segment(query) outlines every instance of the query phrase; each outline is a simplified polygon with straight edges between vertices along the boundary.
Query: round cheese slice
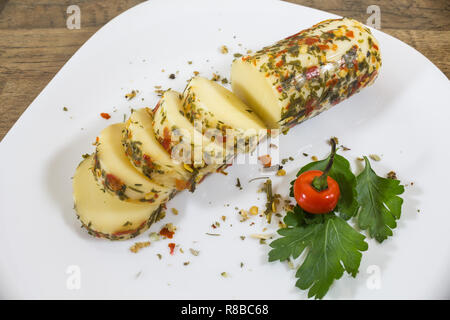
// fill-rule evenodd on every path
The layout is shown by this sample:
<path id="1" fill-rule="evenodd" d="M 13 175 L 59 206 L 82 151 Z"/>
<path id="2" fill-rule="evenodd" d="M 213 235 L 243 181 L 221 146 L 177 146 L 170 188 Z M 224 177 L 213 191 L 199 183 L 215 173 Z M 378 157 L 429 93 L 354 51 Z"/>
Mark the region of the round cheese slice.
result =
<path id="1" fill-rule="evenodd" d="M 184 168 L 183 164 L 177 159 L 172 159 L 170 155 L 162 146 L 158 141 L 155 136 L 152 123 L 153 119 L 150 109 L 146 108 L 142 108 L 132 112 L 130 119 L 126 123 L 126 129 L 123 136 L 123 144 L 127 154 L 132 164 L 141 172 L 153 181 L 161 185 L 182 190 L 188 187 L 192 173 Z"/>
<path id="2" fill-rule="evenodd" d="M 122 200 L 131 201 L 154 202 L 167 200 L 171 196 L 173 189 L 158 184 L 149 179 L 136 169 L 130 161 L 122 144 L 122 138 L 126 128 L 124 123 L 117 123 L 109 126 L 102 131 L 97 142 L 96 152 L 94 158 L 94 173 L 96 177 L 104 186 L 106 191 L 116 195 Z"/>
<path id="3" fill-rule="evenodd" d="M 208 137 L 221 134 L 223 141 L 234 143 L 239 152 L 251 151 L 266 133 L 266 128 L 264 124 L 252 110 L 230 91 L 213 81 L 200 77 L 194 77 L 189 82 L 183 94 L 183 108 L 185 115 L 198 131 L 199 130 Z"/>
<path id="4" fill-rule="evenodd" d="M 109 193 L 104 190 L 103 186 L 99 185 L 92 172 L 93 162 L 93 156 L 89 156 L 78 166 L 73 179 L 73 194 L 76 212 L 84 228 L 86 228 L 91 235 L 102 238 L 107 238 L 113 240 L 122 240 L 134 237 L 146 230 L 158 217 L 164 204 L 159 200 L 153 203 L 143 202 L 126 202 Z"/>

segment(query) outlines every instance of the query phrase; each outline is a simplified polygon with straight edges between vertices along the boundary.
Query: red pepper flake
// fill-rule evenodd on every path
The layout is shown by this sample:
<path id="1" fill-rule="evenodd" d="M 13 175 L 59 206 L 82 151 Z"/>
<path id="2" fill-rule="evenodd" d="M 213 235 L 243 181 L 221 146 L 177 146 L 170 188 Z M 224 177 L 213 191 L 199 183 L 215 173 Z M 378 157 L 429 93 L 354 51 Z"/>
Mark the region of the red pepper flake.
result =
<path id="1" fill-rule="evenodd" d="M 107 120 L 111 118 L 111 116 L 107 113 L 100 113 L 100 116 L 105 119 Z"/>
<path id="2" fill-rule="evenodd" d="M 311 99 L 307 101 L 305 106 L 306 110 L 306 111 L 305 115 L 308 116 L 314 109 L 314 99 Z"/>
<path id="3" fill-rule="evenodd" d="M 280 61 L 276 63 L 276 67 L 281 67 L 284 63 L 283 59 L 282 61 L 281 59 Z"/>
<path id="4" fill-rule="evenodd" d="M 377 45 L 373 43 L 372 45 L 376 50 L 380 50 L 379 49 Z"/>
<path id="5" fill-rule="evenodd" d="M 178 179 L 175 179 L 176 187 L 177 190 L 180 191 L 187 189 L 190 187 L 190 183 L 187 181 L 182 180 Z"/>
<path id="6" fill-rule="evenodd" d="M 169 243 L 168 246 L 170 249 L 170 254 L 172 255 L 174 254 L 174 250 L 176 245 L 175 243 Z"/>
<path id="7" fill-rule="evenodd" d="M 267 168 L 271 166 L 271 156 L 269 154 L 261 156 L 257 159 L 260 160 L 264 167 Z"/>
<path id="8" fill-rule="evenodd" d="M 324 50 L 329 49 L 329 46 L 326 44 L 323 45 L 321 44 L 316 45 L 320 48 L 319 49 L 323 51 Z"/>
<path id="9" fill-rule="evenodd" d="M 331 80 L 327 81 L 326 86 L 333 86 L 338 83 L 338 79 L 336 78 L 332 78 L 334 79 L 329 79 Z"/>
<path id="10" fill-rule="evenodd" d="M 169 131 L 168 127 L 164 127 L 163 134 L 164 140 L 163 138 L 162 144 L 163 148 L 170 154 L 171 152 L 170 148 L 171 140 L 170 129 Z"/>
<path id="11" fill-rule="evenodd" d="M 118 191 L 122 189 L 123 185 L 123 184 L 119 178 L 118 178 L 112 174 L 107 174 L 106 177 L 105 182 L 109 188 L 113 191 Z"/>
<path id="12" fill-rule="evenodd" d="M 354 34 L 352 30 L 348 30 L 345 35 L 350 38 L 354 38 Z"/>
<path id="13" fill-rule="evenodd" d="M 172 239 L 175 232 L 173 231 L 168 231 L 170 230 L 166 227 L 165 227 L 161 229 L 159 233 L 162 236 L 166 237 L 170 239 Z"/>
<path id="14" fill-rule="evenodd" d="M 283 90 L 281 85 L 278 85 L 280 86 L 276 86 L 278 87 L 276 88 L 279 93 L 282 93 Z"/>
<path id="15" fill-rule="evenodd" d="M 313 67 L 308 68 L 306 72 L 306 76 L 307 80 L 310 80 L 314 78 L 319 76 L 320 72 L 319 73 L 319 68 L 317 66 L 313 66 Z"/>
<path id="16" fill-rule="evenodd" d="M 307 38 L 304 40 L 305 44 L 310 45 L 315 44 L 313 43 L 319 42 L 319 39 L 315 38 Z"/>

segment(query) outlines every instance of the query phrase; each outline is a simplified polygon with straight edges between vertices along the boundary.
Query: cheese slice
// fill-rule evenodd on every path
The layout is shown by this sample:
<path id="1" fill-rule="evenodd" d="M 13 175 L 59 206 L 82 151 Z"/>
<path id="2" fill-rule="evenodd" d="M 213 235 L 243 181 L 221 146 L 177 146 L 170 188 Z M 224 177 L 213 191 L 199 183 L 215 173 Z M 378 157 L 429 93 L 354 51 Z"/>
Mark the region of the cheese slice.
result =
<path id="1" fill-rule="evenodd" d="M 151 110 L 147 108 L 142 108 L 132 112 L 131 116 L 126 123 L 126 129 L 123 136 L 123 144 L 127 154 L 132 164 L 142 173 L 153 181 L 161 185 L 180 190 L 184 189 L 188 184 L 191 177 L 192 173 L 185 169 L 182 163 L 176 159 L 172 159 L 168 152 L 164 149 L 155 136 L 152 123 L 153 119 Z"/>
<path id="2" fill-rule="evenodd" d="M 200 77 L 194 77 L 190 81 L 183 94 L 183 108 L 185 115 L 198 131 L 199 130 L 208 137 L 222 135 L 222 140 L 236 144 L 238 152 L 243 152 L 253 150 L 257 144 L 266 134 L 266 128 L 264 124 L 252 110 L 230 91 L 213 81 Z"/>
<path id="3" fill-rule="evenodd" d="M 122 144 L 122 138 L 126 128 L 124 123 L 117 123 L 109 126 L 102 131 L 99 137 L 94 158 L 94 171 L 97 178 L 104 186 L 107 191 L 116 195 L 122 200 L 132 201 L 155 202 L 168 199 L 173 194 L 173 189 L 156 183 L 149 179 L 136 169 L 130 161 Z"/>
<path id="4" fill-rule="evenodd" d="M 225 150 L 226 144 L 213 141 L 205 136 L 199 131 L 195 130 L 193 124 L 184 116 L 184 112 L 182 106 L 182 95 L 175 91 L 169 90 L 164 93 L 154 110 L 153 128 L 155 135 L 162 146 L 171 156 L 172 158 L 182 162 L 185 168 L 193 172 L 194 178 L 191 182 L 191 190 L 195 189 L 195 185 L 205 176 L 210 173 L 216 172 L 223 164 L 231 162 L 232 149 L 228 154 Z"/>
<path id="5" fill-rule="evenodd" d="M 237 59 L 232 64 L 231 77 L 232 87 L 235 94 L 254 109 L 256 113 L 263 119 L 269 128 L 279 128 L 286 130 L 295 125 L 316 115 L 371 84 L 377 76 L 381 63 L 381 59 L 378 44 L 368 28 L 353 19 L 344 18 L 324 21 L 248 56 Z"/>
<path id="6" fill-rule="evenodd" d="M 93 236 L 115 240 L 121 240 L 130 238 L 136 236 L 146 230 L 157 218 L 162 209 L 163 202 L 159 200 L 153 203 L 143 202 L 128 202 L 122 201 L 114 195 L 104 191 L 103 186 L 99 185 L 92 173 L 93 161 L 93 156 L 89 156 L 78 166 L 73 179 L 73 194 L 76 212 L 83 226 Z"/>

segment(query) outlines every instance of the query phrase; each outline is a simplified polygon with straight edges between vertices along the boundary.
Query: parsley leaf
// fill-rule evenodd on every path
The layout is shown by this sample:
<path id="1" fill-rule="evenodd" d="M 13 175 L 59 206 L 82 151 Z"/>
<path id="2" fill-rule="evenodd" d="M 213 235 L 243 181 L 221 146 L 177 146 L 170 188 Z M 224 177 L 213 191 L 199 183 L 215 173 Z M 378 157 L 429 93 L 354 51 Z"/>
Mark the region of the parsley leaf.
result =
<path id="1" fill-rule="evenodd" d="M 273 248 L 269 253 L 269 261 L 286 260 L 291 256 L 295 259 L 299 257 L 305 249 L 308 249 L 306 257 L 296 273 L 297 281 L 296 286 L 304 290 L 309 288 L 308 297 L 323 298 L 334 281 L 342 277 L 344 271 L 355 277 L 358 271 L 362 255 L 361 251 L 367 250 L 368 246 L 363 235 L 354 230 L 346 221 L 332 213 L 321 215 L 323 221 L 316 220 L 310 224 L 302 224 L 301 215 L 291 211 L 285 218 L 285 222 L 291 225 L 277 231 L 282 237 L 274 241 L 269 245 Z"/>
<path id="2" fill-rule="evenodd" d="M 368 229 L 369 235 L 381 243 L 386 239 L 393 234 L 391 229 L 396 227 L 396 221 L 400 218 L 403 199 L 398 196 L 404 192 L 404 186 L 400 184 L 400 180 L 388 179 L 377 176 L 371 167 L 368 159 L 364 156 L 365 164 L 365 169 L 358 175 L 356 188 L 357 192 L 357 199 L 360 206 L 360 211 L 358 217 L 358 225 L 360 229 L 364 230 Z"/>
<path id="3" fill-rule="evenodd" d="M 341 217 L 346 220 L 354 216 L 358 210 L 358 204 L 356 194 L 356 177 L 351 171 L 349 162 L 343 157 L 337 154 L 336 153 L 333 164 L 329 172 L 329 176 L 333 178 L 338 183 L 341 194 L 336 209 Z M 298 176 L 304 172 L 311 170 L 319 170 L 323 171 L 326 167 L 329 161 L 330 155 L 326 159 L 310 163 L 301 168 L 297 175 Z M 293 198 L 293 187 L 295 180 L 291 182 L 291 195 Z"/>

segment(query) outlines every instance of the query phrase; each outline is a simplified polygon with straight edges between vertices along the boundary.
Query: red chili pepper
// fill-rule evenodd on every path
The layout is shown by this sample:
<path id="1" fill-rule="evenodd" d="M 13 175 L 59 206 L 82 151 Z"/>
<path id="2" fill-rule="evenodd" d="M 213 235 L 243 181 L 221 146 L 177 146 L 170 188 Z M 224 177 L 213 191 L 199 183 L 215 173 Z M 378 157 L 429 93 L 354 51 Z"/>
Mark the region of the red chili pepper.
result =
<path id="1" fill-rule="evenodd" d="M 316 170 L 307 171 L 298 176 L 294 184 L 294 196 L 299 206 L 308 213 L 315 214 L 323 214 L 331 212 L 337 205 L 340 195 L 340 191 L 338 183 L 328 175 L 329 170 L 331 169 L 336 151 L 336 145 L 334 139 L 331 139 L 332 147 L 332 151 L 329 162 L 324 171 Z"/>
<path id="2" fill-rule="evenodd" d="M 107 113 L 100 113 L 100 116 L 105 119 L 107 120 L 111 118 L 111 116 Z"/>
<path id="3" fill-rule="evenodd" d="M 176 247 L 175 243 L 169 243 L 168 246 L 170 249 L 170 254 L 173 255 L 174 253 L 175 245 Z"/>

